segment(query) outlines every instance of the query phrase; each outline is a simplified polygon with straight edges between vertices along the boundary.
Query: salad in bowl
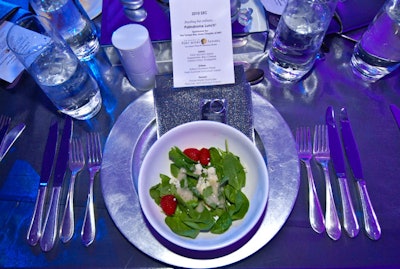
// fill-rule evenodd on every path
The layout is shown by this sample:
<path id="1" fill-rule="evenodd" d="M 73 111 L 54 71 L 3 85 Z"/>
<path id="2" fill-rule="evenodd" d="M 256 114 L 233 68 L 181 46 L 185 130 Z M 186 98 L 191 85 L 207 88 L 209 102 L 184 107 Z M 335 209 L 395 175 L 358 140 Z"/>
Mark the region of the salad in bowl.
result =
<path id="1" fill-rule="evenodd" d="M 184 248 L 195 250 L 211 250 L 218 249 L 231 245 L 245 236 L 253 229 L 264 212 L 267 204 L 269 186 L 267 169 L 263 157 L 251 140 L 237 129 L 222 123 L 211 121 L 195 121 L 178 126 L 161 136 L 153 145 L 145 156 L 139 173 L 138 186 L 139 199 L 143 213 L 151 226 L 163 237 L 174 244 Z"/>

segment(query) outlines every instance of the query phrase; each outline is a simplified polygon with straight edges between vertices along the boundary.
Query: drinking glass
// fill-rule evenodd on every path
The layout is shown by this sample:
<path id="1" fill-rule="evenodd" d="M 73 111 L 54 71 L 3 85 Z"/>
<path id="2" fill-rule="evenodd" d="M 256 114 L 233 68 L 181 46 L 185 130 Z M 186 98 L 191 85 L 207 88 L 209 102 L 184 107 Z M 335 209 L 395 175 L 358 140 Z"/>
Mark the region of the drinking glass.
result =
<path id="1" fill-rule="evenodd" d="M 6 40 L 9 48 L 15 55 L 32 77 L 53 103 L 60 111 L 74 118 L 82 120 L 91 118 L 98 113 L 101 107 L 102 99 L 97 82 L 93 79 L 65 41 L 52 26 L 51 22 L 44 17 L 32 15 L 19 20 L 12 26 L 7 34 Z"/>
<path id="2" fill-rule="evenodd" d="M 372 22 L 364 33 L 361 39 L 355 46 L 351 60 L 351 64 L 354 74 L 365 81 L 371 83 L 376 81 L 395 70 L 400 66 L 400 0 L 387 0 Z"/>
<path id="3" fill-rule="evenodd" d="M 80 60 L 86 61 L 92 59 L 101 46 L 97 35 L 97 30 L 94 24 L 90 19 L 85 11 L 79 2 L 75 2 L 76 0 L 30 0 L 30 3 L 36 14 L 47 18 L 52 22 L 54 26 L 69 45 Z"/>
<path id="4" fill-rule="evenodd" d="M 272 77 L 283 83 L 287 83 L 299 81 L 302 77 L 310 71 L 313 66 L 322 43 L 324 36 L 332 18 L 337 4 L 337 0 L 289 0 L 279 21 L 269 54 L 268 59 L 269 67 Z"/>

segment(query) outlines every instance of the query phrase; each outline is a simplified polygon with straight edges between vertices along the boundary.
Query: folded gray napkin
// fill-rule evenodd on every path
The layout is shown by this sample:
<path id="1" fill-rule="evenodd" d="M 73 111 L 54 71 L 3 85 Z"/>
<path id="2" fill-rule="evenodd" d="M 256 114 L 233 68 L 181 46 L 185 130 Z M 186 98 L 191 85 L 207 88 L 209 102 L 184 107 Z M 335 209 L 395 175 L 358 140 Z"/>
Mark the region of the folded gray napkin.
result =
<path id="1" fill-rule="evenodd" d="M 158 128 L 158 136 L 161 136 L 169 130 L 183 123 L 200 120 L 212 120 L 222 122 L 234 127 L 242 132 L 251 139 L 254 140 L 252 99 L 250 86 L 245 77 L 243 67 L 235 66 L 235 84 L 196 87 L 174 88 L 172 75 L 160 75 L 156 77 L 156 87 L 153 92 L 155 103 L 156 120 Z"/>

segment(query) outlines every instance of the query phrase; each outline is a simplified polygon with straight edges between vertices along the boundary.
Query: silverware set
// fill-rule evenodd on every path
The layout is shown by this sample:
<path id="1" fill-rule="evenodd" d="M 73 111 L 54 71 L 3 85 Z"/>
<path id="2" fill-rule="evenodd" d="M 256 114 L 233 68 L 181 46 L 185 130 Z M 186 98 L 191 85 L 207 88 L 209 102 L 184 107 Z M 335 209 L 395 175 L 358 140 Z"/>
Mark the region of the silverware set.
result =
<path id="1" fill-rule="evenodd" d="M 51 250 L 54 246 L 58 235 L 63 243 L 67 243 L 72 239 L 75 229 L 74 206 L 74 192 L 75 180 L 79 172 L 83 171 L 86 161 L 83 146 L 80 138 L 72 138 L 72 121 L 70 117 L 67 117 L 63 129 L 58 151 L 57 152 L 58 129 L 58 124 L 56 121 L 51 124 L 44 152 L 38 194 L 30 226 L 28 231 L 27 238 L 28 243 L 33 246 L 39 243 L 42 250 L 46 252 Z M 87 133 L 88 168 L 90 175 L 88 201 L 81 234 L 82 243 L 88 247 L 93 241 L 95 237 L 95 220 L 93 202 L 93 183 L 96 173 L 100 170 L 102 157 L 102 151 L 99 133 Z M 68 166 L 71 172 L 67 197 L 60 227 L 58 226 L 59 213 L 59 209 L 64 177 Z M 52 174 L 53 166 L 54 161 L 55 165 L 53 175 L 53 180 L 51 186 L 51 195 L 45 220 L 43 221 L 47 188 Z"/>
<path id="2" fill-rule="evenodd" d="M 326 231 L 329 237 L 334 240 L 338 240 L 341 236 L 342 227 L 335 204 L 334 194 L 332 188 L 329 170 L 329 163 L 332 161 L 339 185 L 344 229 L 349 237 L 353 238 L 357 236 L 359 231 L 359 226 L 356 214 L 353 205 L 346 177 L 344 156 L 337 126 L 335 121 L 334 112 L 332 107 L 328 107 L 326 114 L 326 125 L 316 125 L 314 129 L 314 136 L 312 141 L 311 135 L 311 131 L 309 127 L 300 127 L 296 129 L 296 141 L 299 159 L 304 163 L 307 171 L 309 194 L 309 218 L 312 229 L 319 233 Z M 344 147 L 348 161 L 358 188 L 363 213 L 364 225 L 365 230 L 368 237 L 373 240 L 378 240 L 381 235 L 381 229 L 377 218 L 368 194 L 364 178 L 362 172 L 361 163 L 357 147 L 351 128 L 346 109 L 342 107 L 340 115 L 341 131 Z M 311 163 L 312 157 L 322 169 L 325 179 L 326 201 L 325 212 L 324 216 L 318 196 L 311 167 Z"/>
<path id="3" fill-rule="evenodd" d="M 332 107 L 328 107 L 326 111 L 326 122 L 328 130 L 329 142 L 331 150 L 331 154 L 333 162 L 333 166 L 338 180 L 342 203 L 343 220 L 344 228 L 347 233 L 350 237 L 354 237 L 358 235 L 359 231 L 359 226 L 353 205 L 350 194 L 347 179 L 346 173 L 344 156 L 341 143 L 340 141 L 339 132 L 336 124 L 334 112 Z"/>

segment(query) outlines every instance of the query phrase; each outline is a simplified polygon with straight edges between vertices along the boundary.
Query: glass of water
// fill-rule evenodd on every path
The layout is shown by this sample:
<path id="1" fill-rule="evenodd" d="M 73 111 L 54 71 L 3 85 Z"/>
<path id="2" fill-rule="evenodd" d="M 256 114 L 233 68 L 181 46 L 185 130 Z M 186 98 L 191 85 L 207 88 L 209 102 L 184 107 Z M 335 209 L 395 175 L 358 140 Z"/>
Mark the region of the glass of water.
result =
<path id="1" fill-rule="evenodd" d="M 84 61 L 91 60 L 96 54 L 100 47 L 96 26 L 94 24 L 90 19 L 78 0 L 30 0 L 30 3 L 36 14 L 48 18 L 53 24 L 53 25 L 69 45 L 80 60 Z"/>
<path id="2" fill-rule="evenodd" d="M 44 17 L 32 15 L 19 20 L 9 29 L 6 39 L 9 48 L 23 65 L 28 72 L 57 108 L 61 112 L 80 120 L 90 119 L 98 113 L 101 107 L 102 100 L 98 85 L 79 60 L 65 41 L 52 26 L 51 22 Z"/>
<path id="3" fill-rule="evenodd" d="M 289 0 L 279 21 L 268 57 L 269 67 L 272 77 L 281 82 L 286 83 L 298 82 L 302 77 L 310 71 L 314 64 L 317 55 L 321 46 L 324 36 L 332 18 L 337 4 L 337 0 Z"/>
<path id="4" fill-rule="evenodd" d="M 360 41 L 356 45 L 351 60 L 351 64 L 354 74 L 367 82 L 371 83 L 376 81 L 395 70 L 400 66 L 400 0 L 387 0 L 372 22 L 364 33 Z"/>

